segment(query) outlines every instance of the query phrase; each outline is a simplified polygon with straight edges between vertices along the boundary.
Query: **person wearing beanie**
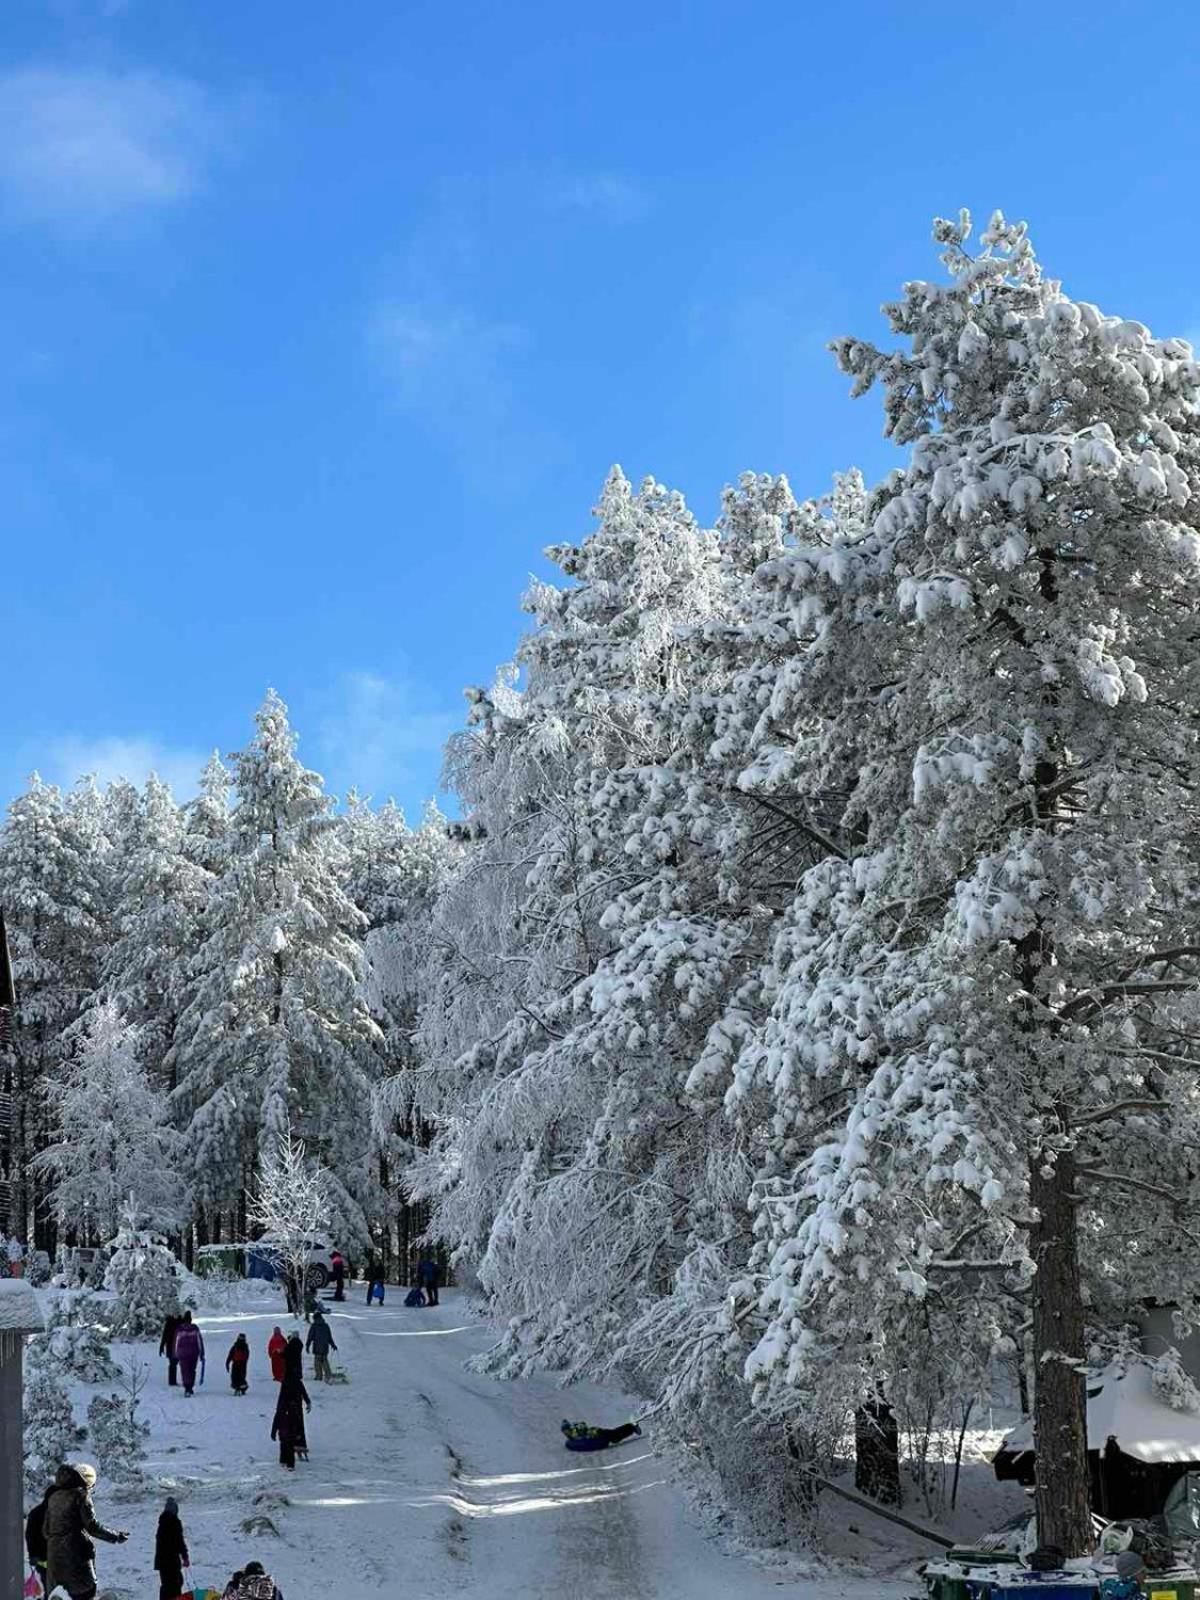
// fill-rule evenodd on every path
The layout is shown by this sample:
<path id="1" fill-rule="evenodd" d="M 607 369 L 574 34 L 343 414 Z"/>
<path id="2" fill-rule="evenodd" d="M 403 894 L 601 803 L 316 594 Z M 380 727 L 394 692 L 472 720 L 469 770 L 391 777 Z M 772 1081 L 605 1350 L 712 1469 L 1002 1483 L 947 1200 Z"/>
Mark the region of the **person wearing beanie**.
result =
<path id="1" fill-rule="evenodd" d="M 74 1600 L 93 1600 L 97 1592 L 94 1539 L 116 1544 L 127 1542 L 128 1532 L 109 1530 L 97 1521 L 91 1497 L 97 1476 L 94 1467 L 86 1463 L 73 1463 L 60 1466 L 48 1498 L 44 1527 L 47 1550 L 46 1594 L 51 1594 L 58 1585 Z"/>
<path id="2" fill-rule="evenodd" d="M 1101 1585 L 1102 1600 L 1136 1600 L 1144 1594 L 1140 1579 L 1146 1568 L 1142 1556 L 1131 1549 L 1120 1552 L 1115 1559 L 1116 1577 L 1104 1579 Z"/>
<path id="3" fill-rule="evenodd" d="M 158 1521 L 156 1532 L 154 1566 L 159 1575 L 160 1587 L 160 1600 L 178 1600 L 184 1591 L 183 1568 L 191 1564 L 177 1501 L 172 1497 L 168 1497 Z"/>

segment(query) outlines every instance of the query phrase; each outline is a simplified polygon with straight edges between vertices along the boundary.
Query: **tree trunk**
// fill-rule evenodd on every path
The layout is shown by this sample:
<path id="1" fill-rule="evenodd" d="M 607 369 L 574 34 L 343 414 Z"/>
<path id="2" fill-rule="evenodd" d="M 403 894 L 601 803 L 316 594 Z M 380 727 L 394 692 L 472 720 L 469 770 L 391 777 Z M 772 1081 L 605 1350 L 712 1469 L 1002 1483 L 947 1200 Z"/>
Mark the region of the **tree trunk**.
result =
<path id="1" fill-rule="evenodd" d="M 897 1506 L 901 1504 L 898 1427 L 895 1415 L 890 1405 L 880 1397 L 862 1405 L 855 1411 L 855 1487 L 883 1505 Z"/>
<path id="2" fill-rule="evenodd" d="M 1033 1156 L 1030 1175 L 1030 1201 L 1038 1219 L 1030 1236 L 1036 1271 L 1033 1283 L 1033 1336 L 1036 1370 L 1033 1410 L 1036 1459 L 1036 1509 L 1039 1544 L 1055 1546 L 1070 1558 L 1088 1554 L 1094 1542 L 1090 1514 L 1086 1427 L 1086 1382 L 1084 1374 L 1084 1317 L 1080 1278 L 1076 1210 L 1074 1199 L 1076 1159 L 1072 1151 L 1063 1151 L 1052 1161 L 1041 1151 Z"/>

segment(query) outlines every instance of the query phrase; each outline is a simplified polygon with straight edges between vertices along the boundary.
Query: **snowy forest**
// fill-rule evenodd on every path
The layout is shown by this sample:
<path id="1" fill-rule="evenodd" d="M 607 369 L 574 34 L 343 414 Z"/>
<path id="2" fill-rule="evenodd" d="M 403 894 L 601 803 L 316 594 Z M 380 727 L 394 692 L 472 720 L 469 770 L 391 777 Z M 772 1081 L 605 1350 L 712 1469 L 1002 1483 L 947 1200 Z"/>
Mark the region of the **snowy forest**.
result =
<path id="1" fill-rule="evenodd" d="M 328 794 L 273 691 L 235 754 L 213 758 L 184 804 L 157 780 L 59 790 L 32 777 L 0 831 L 0 881 L 18 1002 L 2 1065 L 14 1109 L 8 1152 L 9 1231 L 37 1250 L 109 1243 L 122 1229 L 160 1234 L 190 1263 L 200 1246 L 249 1237 L 263 1162 L 291 1135 L 324 1176 L 328 1234 L 354 1257 L 430 1244 L 503 1328 L 487 1369 L 620 1382 L 759 1527 L 796 1526 L 826 1465 L 860 1445 L 869 1493 L 895 1502 L 893 1439 L 906 1458 L 1003 1389 L 1030 1409 L 1045 1455 L 1037 1489 L 1041 1538 L 1075 1555 L 1090 1544 L 1083 1375 L 1152 1302 L 1174 1307 L 1182 1336 L 1200 1310 L 1195 1215 L 1200 1178 L 1200 369 L 1188 344 L 1070 298 L 1040 267 L 1024 229 L 997 215 L 975 240 L 967 216 L 934 227 L 942 267 L 887 307 L 883 340 L 838 339 L 833 352 L 856 397 L 876 390 L 900 465 L 878 484 L 849 469 L 810 481 L 746 472 L 706 526 L 674 489 L 610 472 L 587 537 L 546 552 L 561 576 L 529 587 L 522 642 L 491 685 L 469 689 L 466 722 L 445 753 L 449 807 L 411 825 L 392 804 Z"/>

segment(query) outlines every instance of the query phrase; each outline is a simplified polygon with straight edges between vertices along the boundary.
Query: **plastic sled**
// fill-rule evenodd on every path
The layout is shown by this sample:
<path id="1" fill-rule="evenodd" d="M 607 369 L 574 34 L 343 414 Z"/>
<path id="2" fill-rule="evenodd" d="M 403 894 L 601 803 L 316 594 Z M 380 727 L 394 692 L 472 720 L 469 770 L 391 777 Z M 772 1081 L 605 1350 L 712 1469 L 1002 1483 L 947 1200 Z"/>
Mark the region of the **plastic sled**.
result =
<path id="1" fill-rule="evenodd" d="M 594 1452 L 610 1448 L 610 1442 L 604 1439 L 586 1436 L 566 1439 L 565 1446 L 568 1450 L 576 1452 Z"/>
<path id="2" fill-rule="evenodd" d="M 404 1302 L 405 1306 L 410 1308 L 417 1307 L 424 1307 L 426 1303 L 425 1297 L 423 1291 L 419 1288 L 412 1288 L 407 1295 Z"/>

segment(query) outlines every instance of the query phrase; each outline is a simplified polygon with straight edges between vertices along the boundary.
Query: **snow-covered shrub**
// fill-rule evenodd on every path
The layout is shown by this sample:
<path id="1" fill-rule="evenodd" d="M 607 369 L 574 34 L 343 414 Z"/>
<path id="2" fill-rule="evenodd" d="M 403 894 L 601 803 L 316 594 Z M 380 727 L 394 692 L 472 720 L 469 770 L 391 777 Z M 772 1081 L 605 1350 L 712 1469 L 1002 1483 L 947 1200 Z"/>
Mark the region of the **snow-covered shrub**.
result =
<path id="1" fill-rule="evenodd" d="M 46 1250 L 36 1249 L 29 1252 L 25 1265 L 25 1279 L 35 1288 L 45 1286 L 50 1280 L 52 1267 L 50 1258 Z"/>
<path id="2" fill-rule="evenodd" d="M 179 1309 L 182 1302 L 182 1269 L 170 1250 L 147 1233 L 123 1227 L 119 1234 L 106 1274 L 105 1285 L 116 1297 L 113 1319 L 113 1334 L 136 1338 L 158 1334 L 167 1315 Z"/>
<path id="3" fill-rule="evenodd" d="M 70 1397 L 43 1338 L 32 1343 L 25 1370 L 24 1391 L 24 1474 L 27 1493 L 31 1496 L 41 1494 L 53 1479 L 58 1467 L 69 1457 L 85 1432 L 74 1423 Z"/>
<path id="4" fill-rule="evenodd" d="M 1179 1353 L 1175 1348 L 1171 1347 L 1150 1362 L 1152 1389 L 1157 1399 L 1174 1410 L 1193 1413 L 1200 1412 L 1200 1390 L 1185 1369 Z"/>
<path id="5" fill-rule="evenodd" d="M 147 1370 L 144 1363 L 132 1361 L 119 1375 L 121 1393 L 94 1396 L 88 1406 L 88 1422 L 92 1448 L 105 1474 L 115 1482 L 129 1487 L 144 1482 L 145 1447 L 151 1427 L 139 1417 L 140 1395 L 146 1384 Z"/>
<path id="6" fill-rule="evenodd" d="M 108 1305 L 89 1294 L 78 1295 L 60 1294 L 49 1305 L 45 1334 L 36 1337 L 35 1346 L 44 1343 L 58 1370 L 86 1383 L 110 1382 L 118 1372 L 112 1361 L 105 1329 L 109 1319 Z"/>

